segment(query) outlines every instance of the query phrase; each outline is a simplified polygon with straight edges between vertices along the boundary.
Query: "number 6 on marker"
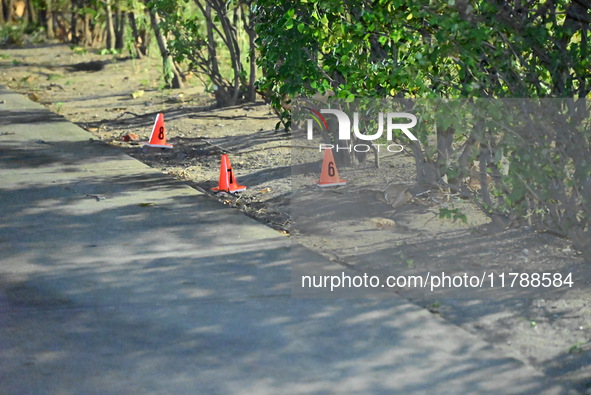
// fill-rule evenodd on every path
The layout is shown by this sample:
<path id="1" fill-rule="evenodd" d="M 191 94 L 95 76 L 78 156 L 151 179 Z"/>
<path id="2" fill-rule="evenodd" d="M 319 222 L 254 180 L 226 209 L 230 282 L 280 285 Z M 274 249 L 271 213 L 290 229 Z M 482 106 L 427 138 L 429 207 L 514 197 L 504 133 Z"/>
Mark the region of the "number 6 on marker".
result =
<path id="1" fill-rule="evenodd" d="M 329 163 L 328 161 L 328 174 L 330 177 L 334 177 L 336 173 L 335 169 L 334 162 L 330 161 Z"/>

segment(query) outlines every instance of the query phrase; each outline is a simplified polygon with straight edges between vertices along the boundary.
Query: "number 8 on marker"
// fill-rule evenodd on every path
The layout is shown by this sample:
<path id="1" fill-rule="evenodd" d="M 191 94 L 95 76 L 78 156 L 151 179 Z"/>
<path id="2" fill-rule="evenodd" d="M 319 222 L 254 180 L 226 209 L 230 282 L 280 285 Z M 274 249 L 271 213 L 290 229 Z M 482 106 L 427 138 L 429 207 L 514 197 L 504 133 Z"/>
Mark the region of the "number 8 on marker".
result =
<path id="1" fill-rule="evenodd" d="M 160 126 L 159 131 L 158 137 L 160 140 L 164 139 L 164 127 L 162 126 Z"/>

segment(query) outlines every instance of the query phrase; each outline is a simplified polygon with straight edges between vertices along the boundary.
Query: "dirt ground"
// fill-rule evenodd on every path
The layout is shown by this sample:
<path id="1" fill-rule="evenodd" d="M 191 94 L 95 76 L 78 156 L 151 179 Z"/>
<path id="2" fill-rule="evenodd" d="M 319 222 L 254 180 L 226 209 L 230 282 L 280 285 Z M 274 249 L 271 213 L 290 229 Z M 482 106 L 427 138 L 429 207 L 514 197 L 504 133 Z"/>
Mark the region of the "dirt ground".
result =
<path id="1" fill-rule="evenodd" d="M 413 183 L 414 163 L 410 155 L 383 153 L 379 170 L 370 162 L 357 168 L 338 169 L 348 182 L 346 187 L 320 189 L 313 182 L 319 178 L 320 154 L 312 150 L 292 149 L 291 135 L 273 130 L 278 119 L 263 101 L 219 109 L 196 77 L 188 81 L 187 88 L 179 91 L 161 89 L 160 64 L 157 58 L 131 59 L 56 44 L 24 48 L 5 48 L 0 53 L 0 83 L 26 95 L 88 131 L 89 137 L 115 145 L 139 160 L 189 184 L 306 245 L 348 268 L 381 276 L 428 270 L 450 273 L 471 272 L 501 273 L 530 271 L 572 273 L 578 285 L 560 294 L 537 290 L 524 294 L 515 294 L 509 289 L 496 290 L 491 295 L 477 292 L 429 295 L 402 288 L 398 294 L 421 305 L 448 321 L 476 334 L 508 354 L 532 364 L 548 375 L 568 384 L 581 393 L 591 393 L 591 291 L 588 272 L 591 262 L 572 249 L 568 241 L 527 229 L 498 230 L 467 201 L 432 190 L 413 190 L 413 199 L 396 209 L 379 200 L 379 192 L 388 182 Z M 215 194 L 210 189 L 217 185 L 221 153 L 229 154 L 237 180 L 249 189 L 237 195 Z M 142 148 L 138 141 L 124 141 L 124 136 L 137 134 L 140 141 L 148 141 L 156 115 L 164 113 L 168 141 L 174 149 Z M 441 207 L 461 209 L 467 217 L 467 223 L 438 218 Z"/>

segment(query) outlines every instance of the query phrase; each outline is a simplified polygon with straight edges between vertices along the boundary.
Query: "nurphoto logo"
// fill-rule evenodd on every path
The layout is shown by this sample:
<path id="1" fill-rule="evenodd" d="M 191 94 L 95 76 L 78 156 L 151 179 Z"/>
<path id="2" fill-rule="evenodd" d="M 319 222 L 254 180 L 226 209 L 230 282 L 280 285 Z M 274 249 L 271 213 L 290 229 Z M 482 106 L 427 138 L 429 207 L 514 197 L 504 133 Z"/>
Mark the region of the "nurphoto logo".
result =
<path id="1" fill-rule="evenodd" d="M 368 152 L 372 147 L 368 144 L 347 144 L 346 142 L 351 140 L 353 130 L 354 136 L 359 140 L 372 142 L 382 137 L 384 130 L 384 117 L 386 120 L 386 138 L 390 145 L 383 144 L 371 143 L 379 152 L 381 147 L 385 145 L 387 150 L 394 153 L 403 151 L 404 147 L 399 144 L 392 143 L 394 130 L 400 130 L 412 141 L 418 140 L 416 137 L 409 129 L 417 125 L 417 117 L 411 113 L 401 112 L 389 112 L 385 114 L 381 111 L 378 115 L 378 127 L 376 132 L 372 134 L 361 133 L 359 123 L 359 112 L 353 112 L 353 123 L 345 112 L 337 109 L 322 109 L 319 111 L 306 107 L 312 115 L 312 119 L 307 119 L 307 140 L 313 140 L 314 134 L 314 124 L 318 125 L 321 131 L 328 132 L 328 123 L 322 114 L 330 114 L 335 116 L 338 123 L 338 140 L 344 142 L 344 145 L 323 143 L 319 144 L 319 150 L 329 149 L 353 151 L 358 152 Z M 404 120 L 408 122 L 400 122 Z"/>

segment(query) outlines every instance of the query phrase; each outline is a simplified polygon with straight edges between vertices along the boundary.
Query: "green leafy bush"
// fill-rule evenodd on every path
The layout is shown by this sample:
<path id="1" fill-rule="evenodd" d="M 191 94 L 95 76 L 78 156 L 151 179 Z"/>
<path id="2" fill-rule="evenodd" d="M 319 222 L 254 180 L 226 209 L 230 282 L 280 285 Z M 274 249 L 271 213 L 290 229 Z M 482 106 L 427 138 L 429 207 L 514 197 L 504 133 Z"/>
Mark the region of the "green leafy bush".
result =
<path id="1" fill-rule="evenodd" d="M 439 184 L 471 196 L 489 216 L 504 216 L 516 222 L 527 221 L 571 238 L 580 249 L 591 245 L 591 236 L 588 221 L 591 184 L 587 103 L 563 102 L 555 107 L 545 129 L 531 131 L 526 121 L 528 113 L 516 108 L 495 107 L 486 102 L 480 106 L 469 98 L 587 98 L 591 84 L 589 71 L 589 7 L 583 3 L 560 0 L 552 2 L 531 2 L 526 6 L 488 0 L 460 0 L 444 2 L 400 0 L 344 2 L 333 0 L 284 1 L 279 3 L 263 0 L 252 6 L 257 18 L 258 63 L 264 73 L 258 84 L 289 126 L 289 109 L 284 105 L 291 97 L 333 91 L 338 98 L 381 97 L 404 98 L 468 98 L 457 102 L 448 111 L 455 116 L 421 119 L 425 129 L 418 135 L 420 141 L 408 145 L 415 160 L 418 183 Z M 443 105 L 440 100 L 430 104 L 423 102 L 421 112 L 427 114 L 430 105 Z M 478 184 L 478 188 L 469 189 L 469 183 Z M 511 113 L 516 119 L 505 119 Z"/>

